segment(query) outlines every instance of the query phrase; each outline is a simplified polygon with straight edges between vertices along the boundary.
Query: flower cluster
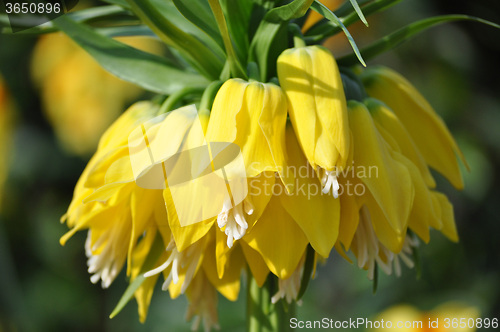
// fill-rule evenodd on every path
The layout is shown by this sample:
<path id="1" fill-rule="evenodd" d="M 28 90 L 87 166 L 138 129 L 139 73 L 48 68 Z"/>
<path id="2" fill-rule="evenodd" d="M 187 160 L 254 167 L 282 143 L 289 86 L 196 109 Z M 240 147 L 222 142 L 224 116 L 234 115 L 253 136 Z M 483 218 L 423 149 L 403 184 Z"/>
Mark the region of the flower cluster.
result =
<path id="1" fill-rule="evenodd" d="M 401 274 L 401 262 L 413 267 L 412 254 L 419 241 L 429 242 L 429 228 L 437 229 L 454 241 L 458 240 L 452 207 L 446 196 L 435 190 L 436 184 L 429 167 L 443 174 L 456 188 L 463 188 L 463 184 L 456 156 L 463 157 L 444 123 L 414 87 L 398 74 L 386 68 L 371 68 L 354 75 L 363 93 L 357 100 L 345 97 L 349 78 L 341 73 L 332 54 L 322 46 L 303 46 L 285 50 L 277 60 L 278 83 L 264 83 L 256 80 L 228 79 L 218 90 L 210 112 L 198 112 L 204 132 L 203 138 L 193 130 L 193 119 L 180 116 L 168 116 L 148 129 L 172 156 L 188 142 L 230 142 L 240 147 L 246 170 L 249 193 L 240 203 L 225 202 L 216 216 L 194 224 L 181 225 L 167 180 L 163 189 L 146 189 L 138 185 L 131 163 L 129 135 L 144 123 L 158 116 L 160 108 L 152 102 L 141 102 L 134 105 L 119 118 L 102 137 L 97 151 L 80 178 L 71 205 L 63 219 L 71 229 L 60 241 L 64 244 L 76 231 L 87 230 L 86 254 L 92 282 L 108 287 L 125 266 L 131 283 L 140 278 L 141 284 L 135 291 L 141 321 L 145 320 L 149 303 L 160 274 L 164 275 L 162 290 L 168 290 L 173 299 L 184 293 L 190 301 L 187 318 L 197 317 L 196 325 L 202 320 L 207 328 L 217 325 L 217 291 L 233 302 L 239 295 L 241 274 L 246 270 L 261 287 L 269 277 L 278 279 L 274 302 L 284 299 L 289 302 L 297 300 L 303 281 L 310 278 L 311 271 L 304 269 L 313 249 L 312 264 L 329 256 L 334 248 L 348 259 L 355 257 L 359 267 L 367 270 L 372 279 L 377 265 L 387 274 Z M 318 184 L 322 190 L 315 195 L 289 194 L 296 185 Z M 349 195 L 338 190 L 347 183 L 365 185 L 362 195 Z M 377 167 L 377 176 L 363 176 L 348 169 L 354 166 Z M 291 167 L 311 169 L 312 176 L 304 177 L 282 171 Z M 284 188 L 278 195 L 258 189 L 270 184 Z"/>

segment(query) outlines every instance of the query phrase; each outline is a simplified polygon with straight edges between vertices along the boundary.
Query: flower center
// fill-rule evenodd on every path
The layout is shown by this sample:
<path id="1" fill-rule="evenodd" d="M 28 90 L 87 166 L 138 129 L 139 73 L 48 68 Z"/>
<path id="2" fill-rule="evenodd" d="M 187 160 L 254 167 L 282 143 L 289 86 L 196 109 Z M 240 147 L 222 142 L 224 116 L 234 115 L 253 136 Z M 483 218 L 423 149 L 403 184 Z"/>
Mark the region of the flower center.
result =
<path id="1" fill-rule="evenodd" d="M 145 273 L 144 276 L 149 277 L 162 272 L 170 266 L 170 271 L 162 286 L 162 290 L 167 290 L 171 283 L 177 284 L 180 279 L 180 269 L 184 269 L 184 280 L 181 289 L 181 293 L 184 293 L 191 282 L 196 271 L 202 253 L 201 246 L 194 244 L 182 252 L 179 252 L 175 246 L 175 241 L 174 243 L 173 238 L 165 250 L 170 252 L 169 256 L 163 264 L 156 268 Z"/>
<path id="2" fill-rule="evenodd" d="M 381 268 L 387 275 L 391 275 L 394 270 L 397 277 L 401 276 L 401 268 L 400 259 L 410 268 L 414 268 L 414 263 L 408 255 L 412 256 L 413 248 L 418 247 L 418 240 L 408 235 L 407 234 L 403 246 L 401 253 L 395 254 L 385 247 L 377 238 L 373 228 L 368 208 L 364 205 L 360 211 L 360 222 L 355 235 L 355 244 L 357 252 L 357 257 L 358 267 L 368 270 L 368 277 L 371 281 L 374 277 L 375 265 Z"/>
<path id="3" fill-rule="evenodd" d="M 278 302 L 281 299 L 285 298 L 289 304 L 296 300 L 300 290 L 301 282 L 305 260 L 305 255 L 299 263 L 296 269 L 289 278 L 285 279 L 279 279 L 279 288 L 277 293 L 271 298 L 271 302 L 274 304 Z M 300 301 L 297 303 L 300 305 Z"/>
<path id="4" fill-rule="evenodd" d="M 335 170 L 331 171 L 323 170 L 323 175 L 321 181 L 323 187 L 322 189 L 322 193 L 324 194 L 328 194 L 331 190 L 334 197 L 338 199 L 338 191 L 340 188 L 337 177 L 337 171 Z"/>
<path id="5" fill-rule="evenodd" d="M 227 244 L 230 249 L 233 245 L 233 241 L 241 239 L 245 234 L 248 227 L 245 215 L 252 215 L 254 211 L 254 207 L 248 198 L 247 198 L 233 208 L 231 208 L 231 202 L 227 200 L 224 204 L 222 212 L 218 215 L 217 220 L 218 226 L 222 231 L 224 227 L 224 231 L 227 236 Z"/>
<path id="6" fill-rule="evenodd" d="M 127 245 L 126 241 L 120 241 L 122 233 L 118 230 L 114 229 L 110 229 L 99 237 L 93 246 L 91 243 L 91 231 L 89 230 L 85 244 L 85 248 L 87 259 L 88 272 L 92 274 L 90 278 L 91 282 L 95 284 L 101 280 L 101 284 L 102 288 L 108 288 L 117 276 L 126 260 L 127 249 Z"/>

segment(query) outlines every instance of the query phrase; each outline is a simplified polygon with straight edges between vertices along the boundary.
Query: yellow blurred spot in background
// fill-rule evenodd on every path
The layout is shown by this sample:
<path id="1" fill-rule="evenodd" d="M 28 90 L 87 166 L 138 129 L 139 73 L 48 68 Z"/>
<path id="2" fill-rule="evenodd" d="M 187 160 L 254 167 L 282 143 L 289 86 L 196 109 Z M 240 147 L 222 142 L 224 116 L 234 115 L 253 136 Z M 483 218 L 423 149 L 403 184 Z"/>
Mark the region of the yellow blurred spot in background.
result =
<path id="1" fill-rule="evenodd" d="M 459 302 L 447 302 L 429 311 L 422 311 L 412 306 L 403 304 L 394 306 L 380 313 L 376 318 L 372 319 L 372 322 L 384 320 L 384 324 L 385 328 L 377 328 L 367 329 L 371 331 L 390 330 L 402 332 L 428 332 L 432 331 L 437 332 L 472 332 L 477 330 L 475 326 L 477 325 L 476 320 L 481 316 L 478 308 Z M 388 328 L 387 322 L 392 322 L 392 328 Z"/>
<path id="2" fill-rule="evenodd" d="M 120 79 L 103 70 L 95 60 L 64 34 L 56 33 L 41 37 L 35 47 L 32 62 L 32 76 L 40 91 L 45 116 L 54 129 L 55 133 L 63 148 L 69 153 L 84 156 L 94 152 L 100 137 L 106 129 L 121 113 L 127 106 L 138 98 L 142 92 L 141 88 Z M 120 37 L 115 39 L 128 45 L 150 53 L 161 54 L 163 50 L 160 42 L 154 38 L 142 37 Z"/>

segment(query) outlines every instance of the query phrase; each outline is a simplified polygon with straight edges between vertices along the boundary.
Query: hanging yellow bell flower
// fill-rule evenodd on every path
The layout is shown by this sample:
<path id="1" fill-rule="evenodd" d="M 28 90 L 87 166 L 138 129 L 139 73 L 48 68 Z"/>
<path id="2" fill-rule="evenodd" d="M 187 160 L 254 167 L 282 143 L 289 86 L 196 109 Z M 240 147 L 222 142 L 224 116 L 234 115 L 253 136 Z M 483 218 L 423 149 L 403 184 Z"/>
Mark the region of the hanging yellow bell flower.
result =
<path id="1" fill-rule="evenodd" d="M 457 160 L 457 155 L 468 168 L 467 162 L 448 129 L 443 121 L 427 101 L 410 82 L 396 72 L 386 67 L 371 67 L 360 74 L 361 78 L 369 95 L 385 103 L 396 114 L 407 130 L 427 163 L 433 168 L 442 174 L 458 189 L 463 189 L 464 184 Z"/>
<path id="2" fill-rule="evenodd" d="M 297 135 L 301 147 L 307 159 L 311 165 L 321 176 L 323 184 L 323 191 L 326 193 L 332 190 L 334 197 L 338 196 L 337 170 L 345 168 L 350 146 L 350 137 L 347 114 L 346 100 L 339 70 L 335 60 L 332 55 L 326 48 L 319 46 L 309 46 L 289 49 L 283 52 L 278 59 L 278 75 L 280 83 L 288 98 L 290 119 Z"/>
<path id="3" fill-rule="evenodd" d="M 253 179 L 249 194 L 245 200 L 233 208 L 229 200 L 218 216 L 217 221 L 219 228 L 223 229 L 227 236 L 227 244 L 230 248 L 235 240 L 241 239 L 262 213 L 270 198 L 270 194 L 258 195 L 252 193 L 252 188 L 258 189 L 270 181 L 274 182 L 274 173 L 277 171 L 289 191 L 293 184 L 284 172 L 286 167 L 285 162 L 285 131 L 287 115 L 287 107 L 286 98 L 279 86 L 252 81 L 248 82 L 240 79 L 231 79 L 224 83 L 215 98 L 207 130 L 206 138 L 208 143 L 217 142 L 228 142 L 233 143 L 240 147 L 248 179 Z"/>
<path id="4" fill-rule="evenodd" d="M 72 229 L 60 239 L 62 245 L 78 230 L 89 229 L 86 245 L 86 251 L 88 258 L 89 272 L 93 274 L 91 278 L 92 282 L 97 283 L 100 279 L 104 288 L 109 287 L 118 274 L 128 257 L 130 257 L 138 239 L 148 226 L 151 216 L 155 211 L 154 204 L 163 202 L 161 192 L 150 191 L 136 186 L 134 182 L 134 176 L 130 165 L 128 141 L 127 133 L 131 132 L 137 125 L 155 115 L 157 111 L 157 107 L 147 102 L 135 104 L 116 121 L 107 131 L 101 139 L 98 150 L 85 169 L 76 186 L 73 199 L 66 215 L 62 218 Z M 148 202 L 149 208 L 142 209 L 144 202 Z"/>
<path id="5" fill-rule="evenodd" d="M 458 241 L 452 207 L 445 196 L 430 189 L 436 185 L 422 154 L 397 116 L 383 102 L 370 98 L 363 103 L 352 101 L 348 102 L 349 112 L 349 122 L 353 137 L 352 171 L 345 172 L 340 184 L 342 188 L 355 188 L 343 192 L 340 197 L 341 209 L 339 240 L 346 250 L 352 250 L 357 259 L 358 266 L 367 270 L 369 279 L 374 278 L 375 264 L 388 274 L 401 275 L 401 261 L 411 268 L 414 264 L 411 257 L 419 241 L 408 233 L 409 229 L 425 242 L 429 242 L 429 227 L 436 228 L 453 241 Z"/>

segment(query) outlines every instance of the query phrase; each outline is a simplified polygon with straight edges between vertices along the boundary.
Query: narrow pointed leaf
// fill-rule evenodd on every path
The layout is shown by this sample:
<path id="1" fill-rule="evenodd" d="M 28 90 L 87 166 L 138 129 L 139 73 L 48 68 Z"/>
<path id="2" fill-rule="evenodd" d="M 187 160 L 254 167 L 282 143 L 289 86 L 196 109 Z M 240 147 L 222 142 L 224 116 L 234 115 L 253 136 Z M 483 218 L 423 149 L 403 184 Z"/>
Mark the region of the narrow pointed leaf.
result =
<path id="1" fill-rule="evenodd" d="M 259 26 L 257 30 L 250 46 L 250 52 L 248 62 L 256 62 L 259 66 L 261 73 L 261 79 L 267 82 L 268 74 L 273 71 L 277 58 L 281 52 L 288 47 L 287 38 L 286 24 L 289 20 L 301 17 L 307 12 L 314 0 L 294 0 L 286 5 L 275 8 L 268 12 Z"/>
<path id="2" fill-rule="evenodd" d="M 206 40 L 200 41 L 199 37 L 200 33 L 191 34 L 187 32 L 181 27 L 186 24 L 176 22 L 174 19 L 179 16 L 179 12 L 171 2 L 160 0 L 127 0 L 135 14 L 157 34 L 165 43 L 176 48 L 183 57 L 200 73 L 206 77 L 212 79 L 218 78 L 222 70 L 224 63 L 222 59 L 217 52 L 218 46 L 210 47 Z M 192 24 L 180 15 L 182 21 Z"/>
<path id="3" fill-rule="evenodd" d="M 326 20 L 322 20 L 307 30 L 306 35 L 311 42 L 316 43 L 321 41 L 342 31 L 341 27 L 336 23 Z M 363 4 L 367 3 L 363 8 L 363 12 L 366 17 L 373 14 L 387 9 L 402 1 L 403 0 L 377 0 L 373 1 L 359 1 L 358 4 Z M 349 3 L 345 3 L 346 10 L 343 5 L 339 10 L 335 11 L 335 15 L 340 18 L 344 25 L 347 27 L 360 20 L 358 13 L 352 9 L 352 7 Z"/>
<path id="4" fill-rule="evenodd" d="M 111 73 L 120 78 L 140 86 L 150 91 L 165 94 L 171 94 L 181 89 L 186 86 L 195 86 L 204 87 L 209 83 L 199 75 L 182 71 L 172 66 L 170 62 L 164 58 L 132 48 L 119 42 L 99 34 L 95 31 L 87 26 L 75 22 L 65 16 L 62 16 L 53 21 L 55 25 L 63 31 L 100 63 L 102 67 Z"/>
<path id="5" fill-rule="evenodd" d="M 347 29 L 339 18 L 329 9 L 324 5 L 317 0 L 315 0 L 311 7 L 314 10 L 339 26 L 345 34 L 354 51 L 357 58 L 362 65 L 366 67 L 366 64 L 353 38 Z"/>
<path id="6" fill-rule="evenodd" d="M 359 5 L 356 0 L 350 0 L 351 3 L 356 12 L 363 23 L 368 27 L 369 25 Z"/>
<path id="7" fill-rule="evenodd" d="M 223 47 L 223 42 L 218 29 L 217 24 L 214 17 L 211 12 L 210 7 L 207 1 L 193 0 L 173 0 L 173 2 L 181 14 L 188 20 L 198 27 L 217 43 L 221 47 Z"/>
<path id="8" fill-rule="evenodd" d="M 371 59 L 396 47 L 402 43 L 409 40 L 420 33 L 432 27 L 445 23 L 456 21 L 472 21 L 488 25 L 496 28 L 500 28 L 500 25 L 483 19 L 466 15 L 444 15 L 421 20 L 408 25 L 386 36 L 367 47 L 362 49 L 361 53 L 365 59 Z M 351 66 L 356 64 L 356 55 L 352 54 L 338 60 L 340 66 Z"/>

